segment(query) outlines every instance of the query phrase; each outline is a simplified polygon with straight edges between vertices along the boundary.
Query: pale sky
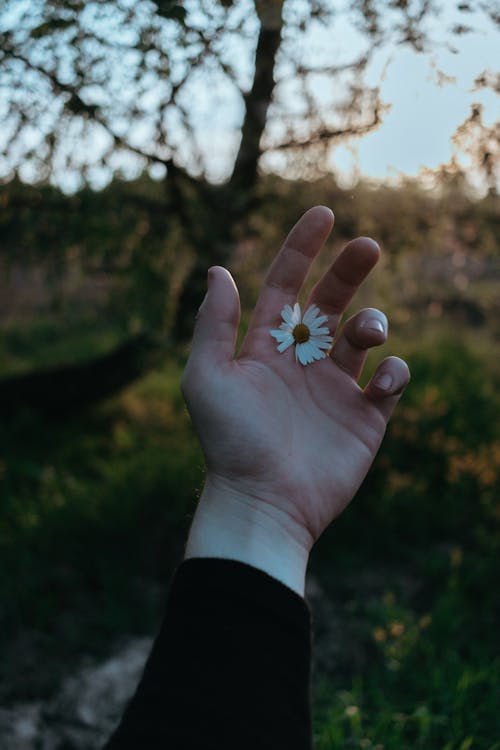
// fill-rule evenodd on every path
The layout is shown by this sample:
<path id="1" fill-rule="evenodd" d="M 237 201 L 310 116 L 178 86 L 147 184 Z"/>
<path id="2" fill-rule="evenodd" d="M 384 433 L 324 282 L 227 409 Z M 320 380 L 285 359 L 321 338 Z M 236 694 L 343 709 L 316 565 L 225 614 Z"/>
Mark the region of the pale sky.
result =
<path id="1" fill-rule="evenodd" d="M 458 54 L 443 50 L 431 58 L 406 49 L 400 49 L 390 64 L 382 87 L 382 99 L 393 104 L 391 110 L 385 115 L 383 124 L 379 129 L 355 143 L 360 169 L 365 175 L 376 178 L 385 178 L 401 173 L 416 176 L 423 167 L 434 169 L 451 158 L 454 152 L 451 138 L 457 127 L 468 117 L 473 101 L 484 104 L 484 119 L 489 124 L 500 118 L 500 96 L 489 90 L 473 91 L 475 77 L 486 69 L 498 71 L 500 59 L 500 34 L 484 30 L 476 35 L 460 37 L 456 40 Z M 338 148 L 334 162 L 341 168 L 348 171 L 353 168 L 353 155 L 345 148 Z M 436 69 L 431 66 L 433 61 L 451 80 L 438 86 Z"/>
<path id="2" fill-rule="evenodd" d="M 457 128 L 469 116 L 471 104 L 478 102 L 484 104 L 484 121 L 490 124 L 500 118 L 500 96 L 487 89 L 474 91 L 474 79 L 484 71 L 498 72 L 500 65 L 500 34 L 491 21 L 483 14 L 453 12 L 456 4 L 443 2 L 441 16 L 432 19 L 432 36 L 435 42 L 431 53 L 416 53 L 408 47 L 381 48 L 368 69 L 368 82 L 375 86 L 382 78 L 381 95 L 383 101 L 393 106 L 384 114 L 383 123 L 378 130 L 344 145 L 336 146 L 331 155 L 332 172 L 348 183 L 357 172 L 369 178 L 389 180 L 403 174 L 416 177 L 423 168 L 434 169 L 450 160 L 454 153 L 451 137 Z M 238 146 L 233 133 L 222 125 L 223 120 L 229 125 L 232 117 L 223 115 L 223 93 L 216 120 L 211 119 L 216 88 L 206 92 L 205 128 L 198 138 L 205 151 L 211 155 L 209 175 L 215 179 L 223 177 L 227 171 L 228 156 L 233 154 Z M 362 38 L 347 22 L 340 30 L 336 26 L 335 51 L 340 59 L 354 59 Z M 321 55 L 332 47 L 332 39 L 317 28 L 310 40 L 311 56 Z M 467 23 L 476 28 L 474 33 L 454 37 L 447 30 L 456 22 Z M 279 164 L 279 157 L 266 157 L 265 164 Z M 444 74 L 439 85 L 438 71 Z M 468 161 L 459 155 L 465 165 Z M 455 54 L 449 49 L 455 47 Z"/>

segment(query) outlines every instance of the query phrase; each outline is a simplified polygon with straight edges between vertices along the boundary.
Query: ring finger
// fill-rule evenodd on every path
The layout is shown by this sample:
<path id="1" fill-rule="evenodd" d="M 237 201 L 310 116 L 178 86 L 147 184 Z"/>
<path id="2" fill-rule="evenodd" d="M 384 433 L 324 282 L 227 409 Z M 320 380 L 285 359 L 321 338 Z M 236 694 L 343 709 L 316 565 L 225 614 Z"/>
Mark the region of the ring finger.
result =
<path id="1" fill-rule="evenodd" d="M 330 356 L 335 363 L 357 380 L 361 374 L 369 349 L 382 344 L 386 341 L 388 329 L 388 321 L 383 312 L 373 308 L 365 308 L 347 320 L 343 326 L 333 346 Z"/>

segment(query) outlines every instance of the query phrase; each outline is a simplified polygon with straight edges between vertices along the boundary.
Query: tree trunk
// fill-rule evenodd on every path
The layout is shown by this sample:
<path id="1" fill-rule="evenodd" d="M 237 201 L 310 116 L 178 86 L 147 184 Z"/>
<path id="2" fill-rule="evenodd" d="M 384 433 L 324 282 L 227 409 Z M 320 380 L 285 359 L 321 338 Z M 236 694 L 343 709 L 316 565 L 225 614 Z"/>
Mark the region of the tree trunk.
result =
<path id="1" fill-rule="evenodd" d="M 283 22 L 281 1 L 268 3 L 257 0 L 256 9 L 261 23 L 255 58 L 255 71 L 252 89 L 244 96 L 245 110 L 241 141 L 232 176 L 226 185 L 206 191 L 205 196 L 204 216 L 197 217 L 197 225 L 203 231 L 198 240 L 200 246 L 196 249 L 196 261 L 184 285 L 178 301 L 172 335 L 175 340 L 182 341 L 191 337 L 196 312 L 205 296 L 207 270 L 210 265 L 227 265 L 234 248 L 237 225 L 242 221 L 250 209 L 256 206 L 255 189 L 258 176 L 258 162 L 262 152 L 260 144 L 274 87 L 274 71 L 276 55 L 280 45 Z"/>

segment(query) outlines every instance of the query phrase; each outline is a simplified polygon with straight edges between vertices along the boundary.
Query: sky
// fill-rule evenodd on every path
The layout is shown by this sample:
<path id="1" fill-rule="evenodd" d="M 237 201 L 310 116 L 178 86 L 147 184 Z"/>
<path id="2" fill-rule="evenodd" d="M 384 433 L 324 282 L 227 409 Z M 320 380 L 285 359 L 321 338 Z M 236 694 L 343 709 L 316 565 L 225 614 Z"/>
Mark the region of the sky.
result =
<path id="1" fill-rule="evenodd" d="M 458 126 L 469 116 L 472 103 L 484 104 L 484 121 L 489 125 L 500 118 L 500 96 L 489 90 L 474 90 L 474 79 L 485 70 L 498 72 L 500 65 L 500 33 L 483 13 L 460 14 L 454 11 L 455 2 L 442 2 L 439 17 L 431 19 L 431 36 L 434 41 L 431 52 L 419 54 L 407 46 L 384 47 L 374 58 L 368 70 L 367 79 L 372 86 L 381 83 L 381 99 L 391 107 L 383 116 L 383 123 L 375 132 L 335 147 L 331 155 L 331 170 L 347 185 L 360 175 L 376 180 L 396 180 L 402 175 L 417 177 L 423 169 L 433 170 L 450 160 L 456 151 L 451 139 Z M 217 125 L 211 126 L 208 106 L 204 115 L 205 131 L 199 138 L 206 151 L 214 155 L 209 161 L 209 174 L 215 181 L 226 176 L 228 163 L 237 147 L 233 135 L 221 127 L 220 110 Z M 340 29 L 336 26 L 335 45 L 340 38 L 343 45 L 334 52 L 341 59 L 354 59 L 362 46 L 362 37 L 347 21 Z M 320 29 L 316 28 L 309 42 L 312 55 L 326 58 L 332 46 L 331 31 L 322 38 Z M 474 33 L 453 37 L 448 30 L 456 22 L 467 23 L 474 27 Z M 280 156 L 264 159 L 267 167 L 279 166 Z M 467 167 L 467 158 L 462 154 L 458 154 L 463 164 Z"/>
<path id="2" fill-rule="evenodd" d="M 344 146 L 337 150 L 334 160 L 338 167 L 347 174 L 357 166 L 364 175 L 378 179 L 394 177 L 401 173 L 416 177 L 423 167 L 433 169 L 450 160 L 454 153 L 451 137 L 457 128 L 469 115 L 471 104 L 477 102 L 484 104 L 484 119 L 489 124 L 500 118 L 500 96 L 489 90 L 474 91 L 474 79 L 486 69 L 497 71 L 499 66 L 500 34 L 494 33 L 484 21 L 477 33 L 456 39 L 457 55 L 444 48 L 431 57 L 420 55 L 410 49 L 399 48 L 388 67 L 381 89 L 383 99 L 392 105 L 379 129 L 356 142 L 354 153 Z M 447 76 L 445 83 L 438 84 L 437 68 Z"/>

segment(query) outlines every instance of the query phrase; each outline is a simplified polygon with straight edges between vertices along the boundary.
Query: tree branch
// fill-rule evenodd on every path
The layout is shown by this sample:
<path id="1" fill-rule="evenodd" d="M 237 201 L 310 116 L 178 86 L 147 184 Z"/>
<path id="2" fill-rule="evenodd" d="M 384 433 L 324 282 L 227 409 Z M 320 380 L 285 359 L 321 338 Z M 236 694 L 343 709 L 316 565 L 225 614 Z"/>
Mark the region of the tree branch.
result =
<path id="1" fill-rule="evenodd" d="M 69 99 L 63 105 L 73 116 L 81 116 L 101 126 L 111 137 L 115 145 L 134 153 L 148 161 L 162 164 L 171 174 L 182 175 L 185 180 L 195 185 L 200 185 L 199 180 L 191 176 L 183 169 L 175 165 L 172 157 L 166 159 L 135 146 L 116 133 L 99 112 L 99 106 L 86 104 L 81 98 L 75 88 L 69 84 L 63 82 L 53 73 L 34 63 L 21 53 L 12 48 L 3 49 L 4 54 L 20 61 L 30 69 L 45 77 L 51 84 L 55 94 L 69 94 Z"/>
<path id="2" fill-rule="evenodd" d="M 367 52 L 358 59 L 351 62 L 336 66 L 321 66 L 315 67 L 298 64 L 296 68 L 297 74 L 301 76 L 305 76 L 313 74 L 320 74 L 332 76 L 347 70 L 361 70 L 365 67 L 369 60 L 370 55 Z"/>
<path id="3" fill-rule="evenodd" d="M 276 55 L 280 45 L 283 20 L 281 11 L 283 4 L 281 0 L 276 0 L 272 3 L 256 2 L 256 9 L 261 22 L 255 58 L 255 73 L 252 88 L 244 98 L 245 106 L 245 114 L 240 145 L 230 183 L 231 188 L 238 192 L 241 201 L 234 201 L 242 207 L 241 199 L 256 183 L 258 171 L 258 163 L 261 152 L 260 141 L 266 124 L 267 114 L 275 84 L 273 75 Z"/>
<path id="4" fill-rule="evenodd" d="M 326 126 L 318 129 L 303 139 L 294 139 L 276 145 L 272 145 L 267 148 L 266 151 L 278 151 L 290 149 L 301 149 L 319 143 L 347 137 L 359 137 L 369 132 L 380 123 L 380 107 L 377 105 L 374 110 L 372 118 L 370 122 L 355 126 L 345 127 L 337 129 L 331 129 Z"/>

